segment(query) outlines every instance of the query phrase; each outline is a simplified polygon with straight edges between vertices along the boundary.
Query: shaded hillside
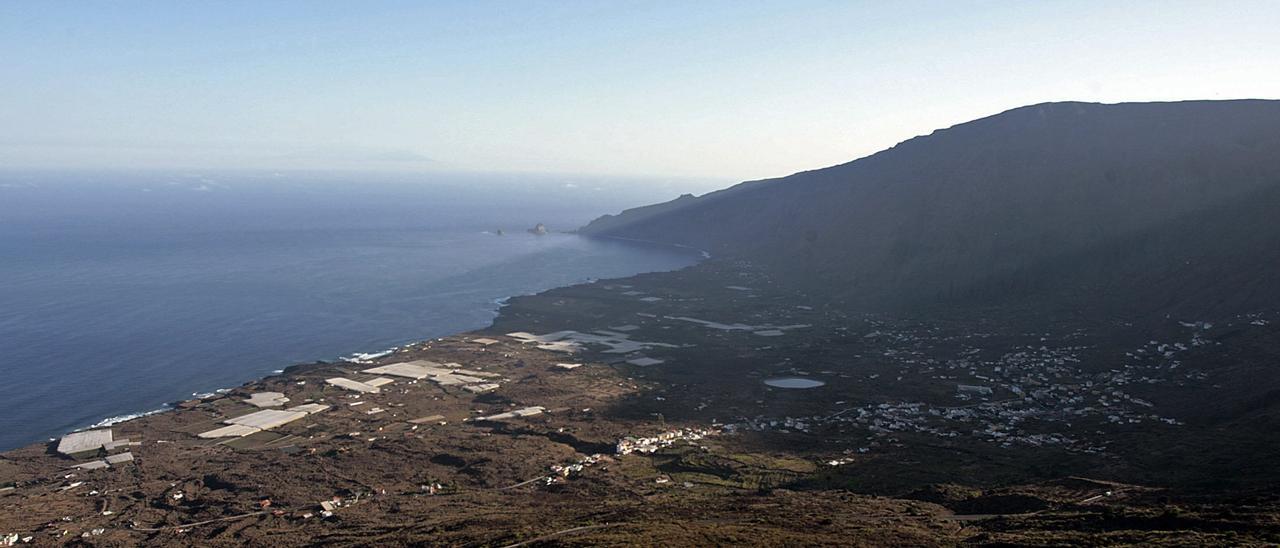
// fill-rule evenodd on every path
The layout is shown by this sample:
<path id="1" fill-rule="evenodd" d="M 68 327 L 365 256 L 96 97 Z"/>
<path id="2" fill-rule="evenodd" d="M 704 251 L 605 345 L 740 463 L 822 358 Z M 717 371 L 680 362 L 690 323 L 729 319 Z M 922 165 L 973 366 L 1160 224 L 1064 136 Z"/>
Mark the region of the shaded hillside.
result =
<path id="1" fill-rule="evenodd" d="M 865 306 L 892 307 L 949 302 L 1000 304 L 1010 299 L 1047 298 L 1128 313 L 1209 313 L 1280 304 L 1280 285 L 1268 275 L 1280 259 L 1280 224 L 1273 220 L 1280 204 L 1280 101 L 1243 100 L 1121 104 L 1053 103 L 1020 108 L 934 132 L 850 163 L 776 179 L 751 182 L 697 198 L 687 197 L 598 219 L 582 229 L 582 233 L 681 243 L 765 263 L 795 283 Z"/>

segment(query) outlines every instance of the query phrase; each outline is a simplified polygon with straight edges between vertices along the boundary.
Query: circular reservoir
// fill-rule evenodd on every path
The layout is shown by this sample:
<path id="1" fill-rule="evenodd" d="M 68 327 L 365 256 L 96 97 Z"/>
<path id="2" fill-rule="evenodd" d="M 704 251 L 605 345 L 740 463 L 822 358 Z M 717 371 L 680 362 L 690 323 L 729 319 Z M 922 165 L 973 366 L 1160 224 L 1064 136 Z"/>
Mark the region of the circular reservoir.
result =
<path id="1" fill-rule="evenodd" d="M 807 389 L 819 387 L 825 385 L 825 382 L 809 378 L 801 377 L 780 377 L 763 380 L 764 384 L 772 387 L 790 389 Z"/>

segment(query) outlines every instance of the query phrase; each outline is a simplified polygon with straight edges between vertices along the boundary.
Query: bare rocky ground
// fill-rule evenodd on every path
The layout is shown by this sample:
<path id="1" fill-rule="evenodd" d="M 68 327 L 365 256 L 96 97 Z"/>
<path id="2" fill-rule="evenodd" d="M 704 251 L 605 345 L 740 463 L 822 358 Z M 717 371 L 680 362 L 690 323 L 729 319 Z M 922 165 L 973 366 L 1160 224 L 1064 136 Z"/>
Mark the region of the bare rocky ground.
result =
<path id="1" fill-rule="evenodd" d="M 412 345 L 367 363 L 310 363 L 216 396 L 180 403 L 174 411 L 113 425 L 114 437 L 134 440 L 133 461 L 95 471 L 71 467 L 104 455 L 74 459 L 56 454 L 53 444 L 27 447 L 0 455 L 0 531 L 0 540 L 41 545 L 519 545 L 1147 545 L 1268 544 L 1280 542 L 1280 502 L 1271 493 L 1277 481 L 1267 373 L 1255 364 L 1274 355 L 1274 329 L 1266 312 L 1240 318 L 1085 321 L 1050 321 L 1007 313 L 935 315 L 923 320 L 858 315 L 776 284 L 749 265 L 714 261 L 690 269 L 572 287 L 514 300 L 490 329 Z M 373 379 L 364 368 L 425 359 L 487 374 L 498 387 L 478 394 L 459 386 L 399 378 L 373 395 L 328 385 L 325 378 Z M 290 406 L 319 402 L 330 409 L 244 438 L 202 439 L 196 435 L 257 409 L 244 401 L 257 392 L 283 392 Z M 506 335 L 516 332 L 544 335 L 567 330 L 645 345 L 610 354 L 608 344 L 585 343 L 573 354 Z M 820 380 L 824 386 L 802 390 L 769 387 L 763 380 L 789 376 Z M 545 413 L 486 422 L 482 417 L 537 406 Z M 628 363 L 641 357 L 663 362 L 645 367 Z"/>

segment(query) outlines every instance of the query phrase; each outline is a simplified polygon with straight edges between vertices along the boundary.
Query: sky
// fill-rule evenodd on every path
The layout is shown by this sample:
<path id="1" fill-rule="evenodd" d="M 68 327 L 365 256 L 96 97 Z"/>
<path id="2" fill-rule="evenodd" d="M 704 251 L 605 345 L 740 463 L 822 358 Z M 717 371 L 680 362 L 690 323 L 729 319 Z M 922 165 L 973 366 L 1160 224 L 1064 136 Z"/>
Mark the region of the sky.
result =
<path id="1" fill-rule="evenodd" d="M 737 1 L 502 1 L 414 2 L 238 1 L 72 2 L 19 0 L 0 4 L 0 168 L 81 169 L 196 168 L 517 172 L 682 177 L 746 181 L 847 162 L 933 130 L 1023 105 L 1060 100 L 1109 102 L 1280 97 L 1280 1 L 879 2 Z"/>

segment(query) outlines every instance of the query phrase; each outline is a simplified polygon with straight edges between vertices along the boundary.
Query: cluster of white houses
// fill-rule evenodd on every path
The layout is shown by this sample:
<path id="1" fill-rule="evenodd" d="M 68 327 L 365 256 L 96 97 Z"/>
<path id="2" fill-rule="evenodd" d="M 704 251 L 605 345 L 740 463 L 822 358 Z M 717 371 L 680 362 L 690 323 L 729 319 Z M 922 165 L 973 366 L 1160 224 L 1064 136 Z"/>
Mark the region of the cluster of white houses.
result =
<path id="1" fill-rule="evenodd" d="M 626 437 L 618 441 L 615 448 L 616 454 L 621 455 L 636 453 L 648 454 L 663 448 L 671 446 L 680 441 L 696 441 L 719 432 L 719 428 L 683 428 L 664 432 L 655 436 L 647 437 Z"/>

